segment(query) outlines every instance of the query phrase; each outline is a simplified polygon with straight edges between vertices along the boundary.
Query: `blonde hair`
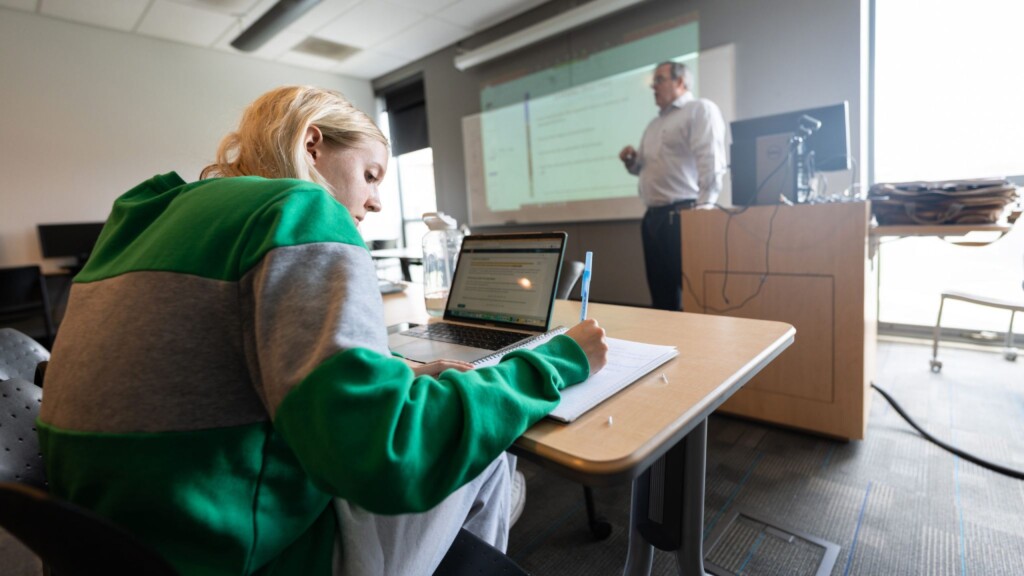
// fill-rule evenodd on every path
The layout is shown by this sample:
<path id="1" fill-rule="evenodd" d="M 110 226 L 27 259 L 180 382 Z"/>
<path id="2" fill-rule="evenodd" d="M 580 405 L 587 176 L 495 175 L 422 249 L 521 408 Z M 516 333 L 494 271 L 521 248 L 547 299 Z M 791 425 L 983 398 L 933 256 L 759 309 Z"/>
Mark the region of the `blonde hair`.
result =
<path id="1" fill-rule="evenodd" d="M 204 168 L 199 178 L 243 176 L 260 176 L 268 178 L 295 178 L 317 183 L 333 193 L 333 189 L 314 167 L 305 146 L 305 136 L 310 125 L 319 128 L 325 141 L 346 148 L 356 147 L 373 140 L 389 145 L 386 137 L 368 116 L 356 108 L 339 92 L 306 86 L 287 86 L 275 89 L 262 95 L 246 108 L 237 130 L 224 137 L 218 148 L 215 163 Z"/>

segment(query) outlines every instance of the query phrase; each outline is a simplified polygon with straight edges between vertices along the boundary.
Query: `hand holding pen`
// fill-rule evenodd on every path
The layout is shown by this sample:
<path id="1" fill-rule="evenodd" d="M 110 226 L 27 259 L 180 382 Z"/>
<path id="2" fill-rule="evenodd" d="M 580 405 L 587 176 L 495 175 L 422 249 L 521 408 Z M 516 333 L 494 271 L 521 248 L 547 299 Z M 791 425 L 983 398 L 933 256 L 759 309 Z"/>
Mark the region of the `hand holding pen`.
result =
<path id="1" fill-rule="evenodd" d="M 587 319 L 587 310 L 589 298 L 589 294 L 592 271 L 592 252 L 587 250 L 585 257 L 585 262 L 584 269 L 582 273 L 581 299 L 582 301 L 581 306 L 580 321 L 582 322 Z"/>
<path id="2" fill-rule="evenodd" d="M 581 295 L 582 299 L 580 324 L 569 330 L 566 334 L 577 342 L 587 357 L 590 367 L 590 374 L 594 374 L 606 365 L 608 348 L 604 329 L 600 328 L 596 320 L 586 318 L 592 267 L 592 252 L 586 252 L 585 265 L 582 280 Z"/>

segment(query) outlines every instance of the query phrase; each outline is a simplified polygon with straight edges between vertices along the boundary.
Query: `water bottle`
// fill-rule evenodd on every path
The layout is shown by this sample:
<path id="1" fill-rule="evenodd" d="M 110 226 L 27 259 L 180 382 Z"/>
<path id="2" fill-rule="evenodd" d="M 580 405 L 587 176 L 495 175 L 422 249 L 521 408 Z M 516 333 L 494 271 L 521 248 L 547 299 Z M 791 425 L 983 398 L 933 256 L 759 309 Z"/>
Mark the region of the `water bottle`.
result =
<path id="1" fill-rule="evenodd" d="M 455 219 L 442 213 L 425 213 L 422 218 L 429 230 L 422 240 L 424 283 L 424 292 L 426 311 L 433 316 L 443 316 L 463 235 L 458 229 Z"/>

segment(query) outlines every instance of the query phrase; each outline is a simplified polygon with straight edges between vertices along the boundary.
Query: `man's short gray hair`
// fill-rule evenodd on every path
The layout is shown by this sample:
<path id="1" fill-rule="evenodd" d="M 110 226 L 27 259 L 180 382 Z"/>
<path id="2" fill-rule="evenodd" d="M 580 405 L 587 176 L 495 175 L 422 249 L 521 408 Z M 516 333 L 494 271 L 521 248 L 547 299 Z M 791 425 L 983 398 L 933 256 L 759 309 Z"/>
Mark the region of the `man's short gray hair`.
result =
<path id="1" fill-rule="evenodd" d="M 672 80 L 682 78 L 684 85 L 687 89 L 691 89 L 692 85 L 692 73 L 688 67 L 683 63 L 671 61 L 665 61 L 658 64 L 658 67 L 665 66 L 669 66 Z"/>

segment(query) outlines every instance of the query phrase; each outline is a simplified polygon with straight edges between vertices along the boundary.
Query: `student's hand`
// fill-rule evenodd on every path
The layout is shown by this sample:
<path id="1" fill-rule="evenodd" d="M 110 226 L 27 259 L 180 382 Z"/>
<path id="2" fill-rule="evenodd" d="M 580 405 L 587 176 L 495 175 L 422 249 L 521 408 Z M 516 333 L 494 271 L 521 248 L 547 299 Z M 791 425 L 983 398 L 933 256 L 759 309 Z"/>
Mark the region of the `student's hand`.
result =
<path id="1" fill-rule="evenodd" d="M 408 360 L 405 362 L 413 369 L 414 375 L 419 376 L 427 375 L 435 377 L 449 369 L 454 369 L 463 372 L 473 369 L 474 367 L 471 363 L 455 360 L 446 360 L 444 359 L 424 364 Z"/>
<path id="2" fill-rule="evenodd" d="M 575 340 L 585 354 L 590 364 L 590 373 L 594 374 L 603 368 L 607 363 L 608 346 L 605 337 L 605 330 L 599 327 L 597 321 L 593 319 L 587 319 L 569 330 L 566 335 Z"/>
<path id="3" fill-rule="evenodd" d="M 620 151 L 619 156 L 620 160 L 626 164 L 627 166 L 632 164 L 635 160 L 636 156 L 636 151 L 633 146 L 627 145 Z"/>

